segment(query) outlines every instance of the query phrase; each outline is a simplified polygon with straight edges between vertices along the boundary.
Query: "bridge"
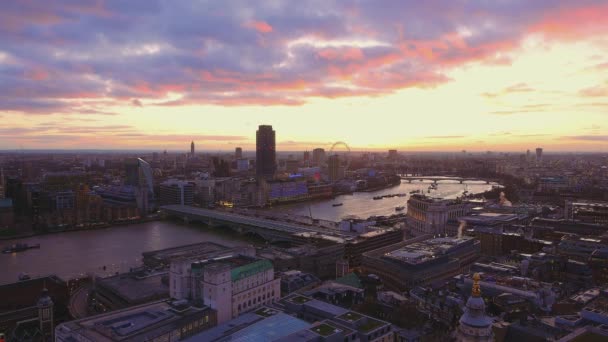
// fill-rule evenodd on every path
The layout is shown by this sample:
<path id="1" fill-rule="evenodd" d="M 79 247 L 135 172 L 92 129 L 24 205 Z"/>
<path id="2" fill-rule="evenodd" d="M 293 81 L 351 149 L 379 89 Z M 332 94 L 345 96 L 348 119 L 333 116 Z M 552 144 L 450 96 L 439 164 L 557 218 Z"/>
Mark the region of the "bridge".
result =
<path id="1" fill-rule="evenodd" d="M 304 238 L 309 237 L 316 237 L 334 241 L 340 243 L 344 242 L 348 239 L 356 236 L 354 233 L 331 229 L 288 222 L 279 221 L 216 210 L 205 209 L 201 208 L 183 205 L 167 205 L 159 208 L 164 214 L 182 219 L 187 222 L 200 222 L 212 226 L 217 226 L 226 225 L 239 232 L 246 233 L 254 233 L 270 241 L 300 241 Z"/>
<path id="2" fill-rule="evenodd" d="M 461 184 L 468 181 L 482 181 L 478 178 L 457 177 L 455 176 L 409 176 L 401 175 L 400 178 L 409 182 L 410 183 L 415 180 L 419 180 L 420 181 L 425 180 L 429 180 L 435 183 L 442 180 L 457 181 L 461 183 Z M 489 184 L 493 180 L 482 180 Z"/>

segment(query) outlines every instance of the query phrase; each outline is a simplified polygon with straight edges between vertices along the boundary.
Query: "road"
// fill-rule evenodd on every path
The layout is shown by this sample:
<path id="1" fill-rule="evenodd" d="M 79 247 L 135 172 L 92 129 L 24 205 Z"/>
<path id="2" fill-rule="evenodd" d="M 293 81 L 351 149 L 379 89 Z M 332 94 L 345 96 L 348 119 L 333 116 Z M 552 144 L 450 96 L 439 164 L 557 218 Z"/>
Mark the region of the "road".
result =
<path id="1" fill-rule="evenodd" d="M 70 298 L 69 303 L 69 311 L 72 317 L 76 319 L 84 318 L 88 316 L 88 300 L 89 294 L 92 289 L 92 284 L 85 284 L 76 290 Z"/>

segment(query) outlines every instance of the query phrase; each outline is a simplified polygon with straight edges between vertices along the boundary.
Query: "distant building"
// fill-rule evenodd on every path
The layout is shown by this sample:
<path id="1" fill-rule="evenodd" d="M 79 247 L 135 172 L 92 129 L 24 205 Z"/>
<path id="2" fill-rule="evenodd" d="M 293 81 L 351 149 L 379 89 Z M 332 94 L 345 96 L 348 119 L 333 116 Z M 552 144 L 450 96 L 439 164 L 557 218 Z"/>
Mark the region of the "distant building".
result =
<path id="1" fill-rule="evenodd" d="M 391 160 L 396 160 L 398 157 L 398 151 L 395 149 L 390 149 L 392 150 L 388 150 L 388 159 Z"/>
<path id="2" fill-rule="evenodd" d="M 173 179 L 164 182 L 160 184 L 160 204 L 163 205 L 179 204 L 184 205 L 192 205 L 194 202 L 194 183 L 186 181 L 182 181 Z"/>
<path id="3" fill-rule="evenodd" d="M 241 147 L 236 147 L 235 150 L 235 159 L 239 159 L 243 158 L 243 152 Z"/>
<path id="4" fill-rule="evenodd" d="M 138 190 L 137 199 L 138 207 L 142 213 L 146 213 L 154 209 L 155 205 L 154 204 L 155 196 L 154 192 L 153 173 L 152 169 L 147 162 L 140 158 L 133 158 L 125 161 L 125 166 L 126 176 L 125 185 L 133 186 Z"/>
<path id="5" fill-rule="evenodd" d="M 190 155 L 193 157 L 195 154 L 195 145 L 193 141 L 192 140 L 190 147 Z"/>
<path id="6" fill-rule="evenodd" d="M 275 180 L 264 182 L 262 184 L 262 190 L 267 201 L 268 204 L 300 201 L 308 199 L 308 185 L 306 181 L 302 179 L 294 179 L 285 181 L 281 180 Z"/>
<path id="7" fill-rule="evenodd" d="M 542 162 L 543 153 L 543 149 L 539 147 L 540 148 L 536 148 L 536 161 L 540 163 L 541 162 Z"/>
<path id="8" fill-rule="evenodd" d="M 604 225 L 608 224 L 608 202 L 600 201 L 580 200 L 574 201 L 566 200 L 565 203 L 564 215 L 567 220 L 573 220 L 588 223 L 602 224 Z"/>
<path id="9" fill-rule="evenodd" d="M 308 162 L 310 159 L 310 153 L 309 151 L 305 151 L 303 154 L 303 160 L 304 162 Z"/>
<path id="10" fill-rule="evenodd" d="M 312 162 L 314 166 L 321 166 L 325 163 L 326 155 L 325 150 L 322 148 L 315 148 L 312 152 Z"/>
<path id="11" fill-rule="evenodd" d="M 122 341 L 180 341 L 216 325 L 216 312 L 207 306 L 193 306 L 187 301 L 158 301 L 107 313 L 59 324 L 55 330 L 55 342 L 84 341 L 107 342 Z"/>
<path id="12" fill-rule="evenodd" d="M 328 159 L 328 170 L 329 180 L 332 181 L 337 181 L 343 178 L 344 178 L 344 173 L 340 163 L 339 155 L 331 155 Z"/>
<path id="13" fill-rule="evenodd" d="M 276 157 L 276 141 L 275 132 L 270 125 L 260 125 L 256 133 L 256 176 L 259 178 L 271 179 L 273 178 L 277 168 Z"/>

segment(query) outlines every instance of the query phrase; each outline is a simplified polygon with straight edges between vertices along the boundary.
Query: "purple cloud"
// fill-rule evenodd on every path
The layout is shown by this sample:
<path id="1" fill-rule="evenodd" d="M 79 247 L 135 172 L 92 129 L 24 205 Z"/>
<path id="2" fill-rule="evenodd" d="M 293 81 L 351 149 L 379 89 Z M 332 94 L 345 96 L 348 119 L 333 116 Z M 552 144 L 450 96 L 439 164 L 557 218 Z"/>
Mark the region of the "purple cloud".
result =
<path id="1" fill-rule="evenodd" d="M 101 101 L 109 99 L 137 106 L 148 100 L 166 100 L 163 104 L 274 105 L 300 105 L 312 97 L 374 96 L 410 87 L 429 87 L 449 81 L 445 73 L 449 68 L 472 62 L 495 64 L 511 63 L 504 57 L 496 57 L 498 52 L 508 52 L 518 47 L 522 38 L 529 33 L 541 33 L 548 39 L 575 39 L 607 30 L 608 7 L 604 1 L 511 1 L 507 2 L 367 1 L 301 1 L 253 2 L 245 1 L 177 2 L 168 0 L 100 1 L 57 0 L 43 5 L 36 1 L 0 2 L 0 111 L 19 111 L 25 113 L 93 113 L 96 108 L 74 108 L 73 101 L 84 99 Z M 515 85 L 509 92 L 532 91 L 525 85 Z M 171 93 L 180 93 L 183 97 L 177 101 L 166 98 Z M 348 87 L 335 85 L 348 82 Z"/>

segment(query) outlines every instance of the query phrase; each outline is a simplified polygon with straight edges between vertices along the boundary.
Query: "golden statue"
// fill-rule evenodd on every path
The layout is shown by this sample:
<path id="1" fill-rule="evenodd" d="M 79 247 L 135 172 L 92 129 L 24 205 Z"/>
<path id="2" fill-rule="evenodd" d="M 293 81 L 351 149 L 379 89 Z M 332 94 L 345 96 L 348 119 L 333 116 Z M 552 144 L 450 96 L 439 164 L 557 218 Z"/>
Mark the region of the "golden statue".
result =
<path id="1" fill-rule="evenodd" d="M 481 277 L 479 273 L 475 273 L 473 276 L 472 296 L 475 297 L 480 297 L 481 295 L 481 291 L 479 283 Z"/>

